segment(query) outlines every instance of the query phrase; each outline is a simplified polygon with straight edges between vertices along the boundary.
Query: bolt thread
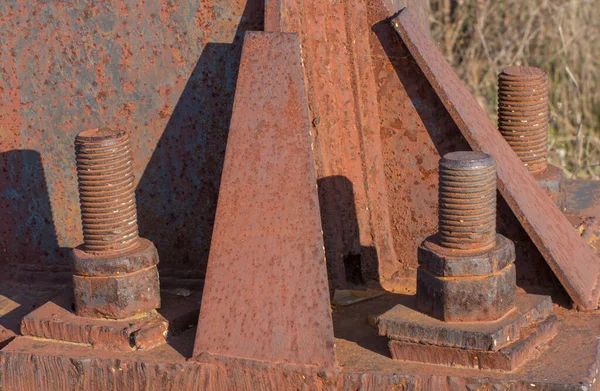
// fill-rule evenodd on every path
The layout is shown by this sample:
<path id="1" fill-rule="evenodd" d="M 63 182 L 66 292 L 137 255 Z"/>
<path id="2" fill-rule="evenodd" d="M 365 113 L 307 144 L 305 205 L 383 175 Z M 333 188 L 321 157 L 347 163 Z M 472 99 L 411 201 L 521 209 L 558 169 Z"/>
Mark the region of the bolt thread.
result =
<path id="1" fill-rule="evenodd" d="M 549 118 L 548 103 L 548 78 L 544 71 L 538 68 L 528 67 L 507 67 L 498 77 L 498 124 L 500 132 L 514 151 L 531 173 L 540 173 L 546 171 L 548 165 L 547 161 L 548 145 L 548 122 Z"/>
<path id="2" fill-rule="evenodd" d="M 440 245 L 449 249 L 475 251 L 486 251 L 496 246 L 496 166 L 494 160 L 488 154 L 477 152 L 454 152 L 445 155 L 439 162 L 439 231 Z"/>
<path id="3" fill-rule="evenodd" d="M 128 250 L 138 245 L 139 236 L 138 231 L 132 158 L 129 135 L 125 131 L 113 130 L 105 128 L 84 131 L 78 134 L 75 141 L 76 160 L 84 242 L 84 250 L 93 253 L 99 253 Z"/>

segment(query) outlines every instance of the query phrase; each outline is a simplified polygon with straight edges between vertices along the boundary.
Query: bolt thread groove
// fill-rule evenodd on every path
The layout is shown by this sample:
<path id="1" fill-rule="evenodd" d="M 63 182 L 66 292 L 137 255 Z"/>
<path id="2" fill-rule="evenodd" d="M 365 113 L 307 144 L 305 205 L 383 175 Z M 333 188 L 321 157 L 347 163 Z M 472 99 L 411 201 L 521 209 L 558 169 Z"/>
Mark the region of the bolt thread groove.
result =
<path id="1" fill-rule="evenodd" d="M 75 142 L 75 150 L 84 242 L 84 250 L 93 253 L 102 253 L 128 250 L 138 245 L 139 235 L 138 231 L 132 156 L 129 137 L 127 132 L 102 128 L 84 131 L 77 135 Z"/>
<path id="2" fill-rule="evenodd" d="M 457 250 L 484 251 L 491 249 L 496 245 L 496 168 L 495 163 L 489 155 L 476 152 L 457 152 L 445 155 L 440 161 L 439 174 L 439 221 L 438 219 L 440 245 L 444 247 Z"/>
<path id="3" fill-rule="evenodd" d="M 498 77 L 498 126 L 500 132 L 513 150 L 532 174 L 545 172 L 548 166 L 547 160 L 548 148 L 548 77 L 541 69 L 530 67 L 507 67 Z"/>

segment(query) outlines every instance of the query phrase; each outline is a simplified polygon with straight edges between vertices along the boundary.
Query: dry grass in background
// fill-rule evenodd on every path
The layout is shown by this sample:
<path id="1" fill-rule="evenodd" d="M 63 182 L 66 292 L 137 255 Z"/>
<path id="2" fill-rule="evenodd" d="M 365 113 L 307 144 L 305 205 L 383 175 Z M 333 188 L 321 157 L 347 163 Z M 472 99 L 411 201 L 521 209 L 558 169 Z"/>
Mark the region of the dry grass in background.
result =
<path id="1" fill-rule="evenodd" d="M 482 105 L 495 119 L 497 102 L 497 75 L 505 66 L 520 65 L 540 67 L 546 71 L 550 80 L 550 162 L 564 168 L 569 177 L 600 179 L 600 0 L 430 0 L 431 30 L 436 41 L 462 79 L 470 86 Z"/>

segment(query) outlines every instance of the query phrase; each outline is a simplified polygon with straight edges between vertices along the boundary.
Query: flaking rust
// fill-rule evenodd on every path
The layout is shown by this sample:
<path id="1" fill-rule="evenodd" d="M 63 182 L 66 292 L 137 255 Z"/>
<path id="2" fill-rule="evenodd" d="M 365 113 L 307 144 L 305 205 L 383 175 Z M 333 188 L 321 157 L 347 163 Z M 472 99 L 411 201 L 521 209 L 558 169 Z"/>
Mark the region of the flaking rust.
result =
<path id="1" fill-rule="evenodd" d="M 449 65 L 430 37 L 419 28 L 414 17 L 409 9 L 404 9 L 391 22 L 400 35 L 450 114 L 473 149 L 483 151 L 493 156 L 498 164 L 498 187 L 503 196 L 575 304 L 581 309 L 592 310 L 598 308 L 598 279 L 600 275 L 600 262 L 588 245 L 581 239 L 561 211 L 557 208 L 502 137 L 487 115 Z"/>
<path id="2" fill-rule="evenodd" d="M 429 80 L 432 67 L 444 63 L 435 57 L 424 60 L 407 40 L 406 45 L 390 23 L 390 16 L 406 5 L 412 14 L 405 23 L 422 27 L 417 37 L 427 44 L 427 3 L 421 0 L 136 2 L 50 2 L 39 9 L 22 0 L 0 5 L 0 31 L 7 49 L 0 55 L 0 119 L 10 133 L 2 143 L 0 255 L 10 258 L 11 266 L 0 276 L 0 390 L 96 390 L 97 389 L 197 390 L 593 390 L 598 385 L 600 316 L 555 306 L 548 297 L 528 294 L 514 288 L 518 254 L 510 240 L 496 233 L 494 166 L 486 154 L 446 154 L 471 149 L 460 132 L 482 131 L 493 141 L 496 167 L 505 181 L 507 147 L 474 105 L 476 125 L 466 127 L 455 109 L 476 104 L 448 68 L 444 74 L 462 95 L 451 97 Z M 505 69 L 500 99 L 504 137 L 532 137 L 508 159 L 512 166 L 535 168 L 536 182 L 553 187 L 543 169 L 547 91 L 538 71 Z M 597 184 L 568 181 L 565 206 L 585 214 L 575 219 L 586 241 L 596 236 Z M 382 294 L 351 306 L 330 307 L 328 284 L 335 289 L 379 285 L 402 294 Z M 74 170 L 78 166 L 84 242 L 72 252 L 75 299 L 63 278 L 72 278 L 59 248 L 81 243 Z M 456 157 L 478 156 L 475 167 Z M 159 292 L 157 265 L 161 252 L 161 285 Z M 77 132 L 77 160 L 70 157 Z M 210 243 L 210 262 L 204 288 L 204 277 Z M 546 227 L 529 226 L 530 236 Z"/>
<path id="3" fill-rule="evenodd" d="M 551 314 L 552 306 L 550 296 L 516 295 L 515 254 L 513 242 L 496 233 L 496 164 L 490 155 L 480 152 L 449 152 L 440 159 L 439 214 L 439 232 L 425 240 L 418 252 L 420 266 L 417 272 L 417 291 L 414 305 L 399 304 L 382 315 L 377 322 L 379 333 L 390 338 L 389 345 L 392 357 L 397 360 L 413 361 L 450 366 L 458 366 L 507 371 L 514 371 L 534 357 L 537 351 L 557 334 L 557 318 Z"/>
<path id="4" fill-rule="evenodd" d="M 241 358 L 319 367 L 336 368 L 327 277 L 313 155 L 310 137 L 310 126 L 299 39 L 298 34 L 269 32 L 246 33 L 244 43 L 211 250 L 194 351 L 195 360 L 207 360 L 212 357 Z"/>
<path id="5" fill-rule="evenodd" d="M 160 293 L 157 265 L 159 261 L 158 254 L 152 242 L 139 237 L 134 187 L 133 164 L 130 139 L 128 131 L 106 128 L 98 128 L 84 131 L 78 134 L 75 143 L 84 243 L 73 250 L 74 286 L 74 303 L 77 316 L 122 319 L 160 308 Z"/>
<path id="6" fill-rule="evenodd" d="M 67 295 L 44 304 L 23 318 L 21 324 L 21 331 L 23 335 L 59 341 L 85 344 L 93 348 L 114 351 L 125 351 L 154 348 L 165 343 L 168 325 L 167 321 L 155 311 L 161 303 L 157 265 L 159 260 L 157 251 L 151 241 L 139 237 L 133 179 L 133 159 L 128 131 L 118 129 L 99 128 L 84 131 L 78 134 L 75 143 L 84 243 L 73 250 L 72 258 L 73 280 L 73 296 Z"/>

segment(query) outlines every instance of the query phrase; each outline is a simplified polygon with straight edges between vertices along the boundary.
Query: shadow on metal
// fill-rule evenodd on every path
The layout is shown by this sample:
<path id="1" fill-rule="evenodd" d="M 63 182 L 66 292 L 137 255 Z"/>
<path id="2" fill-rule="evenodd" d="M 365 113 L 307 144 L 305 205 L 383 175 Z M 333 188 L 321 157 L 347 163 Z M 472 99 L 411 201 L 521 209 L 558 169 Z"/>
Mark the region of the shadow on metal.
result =
<path id="1" fill-rule="evenodd" d="M 375 24 L 372 29 L 380 41 L 397 75 L 405 89 L 433 142 L 436 149 L 440 156 L 450 152 L 462 150 L 470 150 L 469 146 L 452 119 L 444 107 L 437 94 L 429 84 L 415 60 L 390 24 L 388 19 Z"/>
<path id="2" fill-rule="evenodd" d="M 27 275 L 34 279 L 47 278 L 48 274 L 43 271 L 68 271 L 67 258 L 67 249 L 59 246 L 55 229 L 45 176 L 40 153 L 33 150 L 12 150 L 0 153 L 0 231 L 0 267 L 4 278 L 20 279 Z"/>
<path id="3" fill-rule="evenodd" d="M 397 75 L 404 86 L 437 151 L 441 156 L 449 152 L 471 149 L 416 62 L 391 25 L 389 20 L 384 20 L 374 25 L 373 29 L 392 64 Z M 517 272 L 517 283 L 531 293 L 544 294 L 563 294 L 564 290 L 545 261 L 499 193 L 497 218 L 498 232 L 515 242 L 517 256 L 515 264 Z"/>
<path id="4" fill-rule="evenodd" d="M 332 297 L 335 289 L 359 289 L 367 283 L 364 258 L 378 261 L 376 248 L 371 246 L 362 246 L 360 242 L 360 233 L 358 220 L 356 212 L 354 191 L 352 182 L 346 176 L 329 176 L 317 180 L 326 257 L 330 292 Z M 378 276 L 375 281 L 379 281 Z"/>
<path id="5" fill-rule="evenodd" d="M 161 269 L 161 280 L 163 275 L 185 279 L 203 278 L 206 270 L 225 150 L 230 122 L 244 32 L 250 30 L 263 30 L 264 0 L 251 0 L 247 3 L 232 43 L 209 43 L 205 46 L 199 59 L 192 72 L 136 189 L 140 235 L 149 239 L 155 244 L 162 259 L 169 259 L 170 270 Z"/>
<path id="6" fill-rule="evenodd" d="M 391 358 L 387 337 L 379 335 L 376 326 L 369 326 L 365 324 L 365 313 L 374 318 L 390 310 L 399 304 L 407 306 L 414 305 L 415 299 L 414 295 L 386 293 L 385 295 L 373 300 L 368 300 L 348 306 L 338 307 L 334 310 L 333 315 L 334 337 L 340 339 L 355 343 L 361 347 L 385 357 Z"/>

